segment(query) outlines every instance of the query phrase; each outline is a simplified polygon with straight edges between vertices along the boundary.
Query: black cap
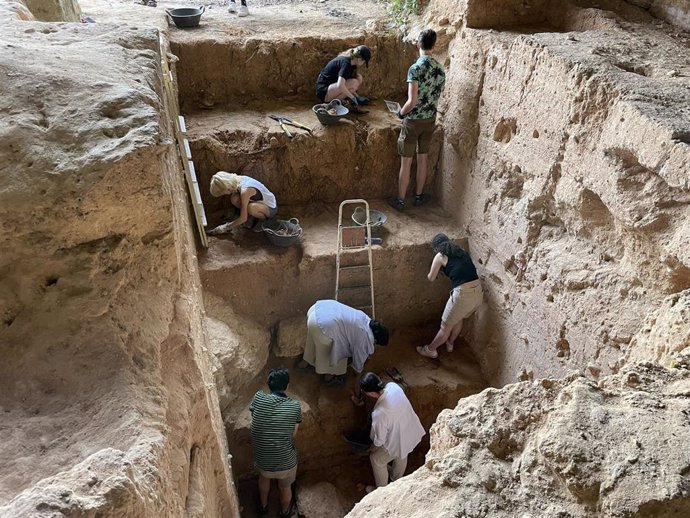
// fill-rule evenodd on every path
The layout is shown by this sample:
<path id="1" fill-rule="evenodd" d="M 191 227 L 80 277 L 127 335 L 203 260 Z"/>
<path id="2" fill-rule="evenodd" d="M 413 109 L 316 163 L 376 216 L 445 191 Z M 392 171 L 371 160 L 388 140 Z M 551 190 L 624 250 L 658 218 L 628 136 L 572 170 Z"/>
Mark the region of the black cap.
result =
<path id="1" fill-rule="evenodd" d="M 360 56 L 365 62 L 368 68 L 369 59 L 370 61 L 372 54 L 370 48 L 365 45 L 360 45 L 357 49 L 358 52 Z"/>

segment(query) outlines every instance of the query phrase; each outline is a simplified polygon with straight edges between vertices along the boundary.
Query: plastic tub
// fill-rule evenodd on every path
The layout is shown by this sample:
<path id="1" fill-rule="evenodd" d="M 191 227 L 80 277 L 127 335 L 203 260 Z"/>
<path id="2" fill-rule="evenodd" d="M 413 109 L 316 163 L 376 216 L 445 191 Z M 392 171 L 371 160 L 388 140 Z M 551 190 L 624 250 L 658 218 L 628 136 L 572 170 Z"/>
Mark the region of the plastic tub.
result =
<path id="1" fill-rule="evenodd" d="M 288 220 L 272 219 L 262 222 L 262 229 L 272 244 L 282 247 L 288 247 L 300 240 L 303 231 L 297 218 L 292 218 Z"/>
<path id="2" fill-rule="evenodd" d="M 178 28 L 187 28 L 196 27 L 199 25 L 201 16 L 205 11 L 205 7 L 201 6 L 200 8 L 182 8 L 166 9 L 166 13 L 168 14 Z"/>
<path id="3" fill-rule="evenodd" d="M 370 209 L 369 213 L 370 217 L 370 227 L 373 229 L 381 226 L 387 222 L 387 216 L 382 212 L 374 209 Z M 360 226 L 366 226 L 366 210 L 361 206 L 356 208 L 352 216 L 352 219 L 354 223 Z"/>
<path id="4" fill-rule="evenodd" d="M 346 116 L 349 112 L 348 108 L 342 105 L 340 100 L 335 99 L 329 103 L 313 105 L 313 111 L 320 122 L 324 125 L 334 125 L 339 123 L 340 119 Z M 335 110 L 336 114 L 329 114 L 327 110 Z"/>

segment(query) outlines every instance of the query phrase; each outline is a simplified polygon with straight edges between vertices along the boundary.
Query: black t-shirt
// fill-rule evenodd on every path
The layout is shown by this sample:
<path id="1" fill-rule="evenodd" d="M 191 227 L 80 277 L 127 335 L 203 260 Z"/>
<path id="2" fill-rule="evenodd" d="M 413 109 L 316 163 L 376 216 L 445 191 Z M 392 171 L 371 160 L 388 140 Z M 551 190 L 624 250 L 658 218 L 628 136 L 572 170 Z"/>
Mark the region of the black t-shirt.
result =
<path id="1" fill-rule="evenodd" d="M 357 67 L 351 64 L 349 59 L 343 56 L 338 56 L 330 61 L 321 71 L 317 80 L 317 89 L 324 88 L 328 88 L 328 86 L 337 82 L 339 77 L 343 77 L 345 80 L 357 77 Z"/>
<path id="2" fill-rule="evenodd" d="M 440 269 L 445 275 L 449 277 L 452 283 L 452 288 L 455 288 L 460 285 L 478 279 L 478 275 L 470 257 L 468 254 L 464 254 L 460 257 L 448 257 L 447 264 Z"/>

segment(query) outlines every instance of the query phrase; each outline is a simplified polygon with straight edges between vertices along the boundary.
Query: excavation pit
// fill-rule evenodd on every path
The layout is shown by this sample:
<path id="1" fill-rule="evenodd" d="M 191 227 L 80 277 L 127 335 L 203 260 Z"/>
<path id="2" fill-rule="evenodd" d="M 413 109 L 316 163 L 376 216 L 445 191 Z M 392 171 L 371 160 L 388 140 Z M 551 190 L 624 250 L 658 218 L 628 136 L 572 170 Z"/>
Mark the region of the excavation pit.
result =
<path id="1" fill-rule="evenodd" d="M 431 205 L 394 213 L 383 199 L 395 192 L 398 159 L 395 148 L 399 122 L 384 110 L 383 100 L 404 101 L 405 70 L 416 56 L 380 2 L 256 0 L 244 20 L 229 15 L 218 0 L 209 0 L 200 28 L 187 32 L 168 26 L 163 8 L 183 6 L 184 0 L 161 0 L 155 9 L 126 0 L 81 0 L 81 8 L 98 23 L 9 22 L 2 26 L 2 132 L 6 144 L 0 190 L 3 240 L 0 265 L 2 457 L 0 516 L 239 517 L 238 491 L 246 517 L 256 508 L 246 406 L 271 367 L 287 365 L 293 376 L 289 392 L 304 402 L 298 494 L 301 515 L 340 518 L 356 503 L 352 517 L 484 515 L 500 518 L 519 516 L 688 516 L 688 359 L 675 354 L 688 344 L 690 285 L 688 257 L 689 79 L 688 34 L 653 17 L 677 0 L 659 0 L 646 12 L 634 1 L 496 2 L 431 0 L 409 29 L 432 26 L 439 32 L 439 54 L 448 73 L 431 161 Z M 339 435 L 362 424 L 362 412 L 349 403 L 349 387 L 323 388 L 315 374 L 291 369 L 304 344 L 306 310 L 315 300 L 334 296 L 336 205 L 349 197 L 364 197 L 390 217 L 373 251 L 377 315 L 394 330 L 390 347 L 376 351 L 366 368 L 382 374 L 394 365 L 409 383 L 408 394 L 430 433 L 411 457 L 406 478 L 365 498 L 361 485 L 372 482 L 368 459 L 355 456 Z M 229 217 L 227 201 L 208 196 L 208 179 L 218 169 L 246 172 L 277 192 L 281 218 L 298 217 L 306 230 L 298 245 L 282 250 L 249 231 L 209 239 L 209 249 L 197 248 L 173 126 L 177 113 L 168 92 L 178 93 L 211 226 Z M 413 348 L 433 337 L 450 286 L 442 280 L 429 285 L 430 237 L 442 231 L 471 250 L 485 289 L 485 303 L 466 326 L 466 341 L 436 362 L 418 356 Z M 315 74 L 330 57 L 361 42 L 375 50 L 363 93 L 375 99 L 370 113 L 329 128 L 319 126 L 312 112 Z M 316 129 L 312 137 L 295 128 L 290 140 L 269 114 L 287 115 Z M 173 85 L 164 84 L 161 60 L 171 64 Z"/>
<path id="2" fill-rule="evenodd" d="M 385 369 L 396 366 L 406 379 L 408 396 L 427 431 L 442 409 L 454 407 L 458 399 L 480 391 L 487 385 L 467 345 L 435 362 L 419 356 L 413 347 L 429 342 L 435 334 L 450 286 L 443 282 L 429 284 L 425 277 L 433 254 L 429 240 L 441 231 L 467 247 L 467 242 L 447 213 L 436 202 L 398 214 L 384 200 L 397 191 L 399 120 L 385 108 L 384 98 L 403 101 L 406 69 L 415 59 L 414 48 L 394 34 L 316 38 L 308 34 L 286 41 L 274 38 L 269 27 L 263 36 L 220 35 L 211 31 L 171 32 L 171 49 L 181 59 L 177 64 L 181 107 L 186 119 L 187 133 L 210 228 L 237 216 L 226 197 L 213 198 L 208 190 L 211 176 L 220 170 L 242 173 L 263 182 L 277 197 L 279 219 L 298 218 L 304 231 L 299 243 L 287 249 L 271 246 L 262 235 L 240 228 L 230 235 L 209 237 L 209 248 L 198 255 L 214 352 L 219 362 L 217 374 L 230 397 L 220 399 L 244 516 L 254 516 L 256 489 L 249 430 L 251 419 L 248 406 L 256 390 L 267 390 L 265 382 L 269 368 L 287 366 L 292 374 L 288 393 L 302 402 L 303 420 L 295 443 L 300 453 L 298 486 L 317 495 L 327 494 L 314 483 L 326 481 L 342 507 L 341 517 L 363 496 L 361 485 L 373 482 L 368 457 L 355 457 L 341 435 L 366 425 L 365 412 L 348 399 L 355 382 L 352 372 L 344 388 L 323 388 L 317 375 L 292 368 L 304 346 L 307 310 L 316 300 L 334 297 L 338 204 L 345 199 L 366 198 L 371 208 L 385 213 L 389 220 L 377 232 L 383 243 L 373 247 L 373 269 L 377 317 L 393 330 L 390 347 L 378 349 L 364 367 L 389 379 Z M 364 93 L 376 96 L 366 115 L 351 115 L 336 126 L 322 126 L 313 114 L 313 84 L 321 66 L 341 51 L 361 43 L 369 44 L 381 66 L 366 68 Z M 428 190 L 433 190 L 443 134 L 439 129 L 429 156 Z M 428 445 L 428 435 L 409 458 L 408 473 L 421 465 Z M 270 115 L 284 116 L 313 128 L 311 133 L 288 125 L 289 136 Z M 219 63 L 252 62 L 251 73 L 235 77 Z M 278 86 L 271 81 L 271 69 L 289 70 Z M 365 305 L 366 301 L 341 296 L 341 301 L 354 306 Z M 353 226 L 351 208 L 343 214 L 343 224 Z M 294 62 L 292 53 L 300 53 L 301 59 Z"/>

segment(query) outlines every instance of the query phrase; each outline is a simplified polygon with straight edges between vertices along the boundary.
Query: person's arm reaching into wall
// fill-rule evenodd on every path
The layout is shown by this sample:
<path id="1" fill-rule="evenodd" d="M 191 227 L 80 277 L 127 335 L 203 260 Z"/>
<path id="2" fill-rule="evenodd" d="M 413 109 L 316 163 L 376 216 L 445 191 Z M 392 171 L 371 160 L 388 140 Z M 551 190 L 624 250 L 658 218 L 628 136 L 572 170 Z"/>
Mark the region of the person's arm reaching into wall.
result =
<path id="1" fill-rule="evenodd" d="M 427 277 L 430 282 L 435 281 L 441 269 L 448 262 L 445 256 L 439 252 L 435 256 L 433 260 Z"/>

